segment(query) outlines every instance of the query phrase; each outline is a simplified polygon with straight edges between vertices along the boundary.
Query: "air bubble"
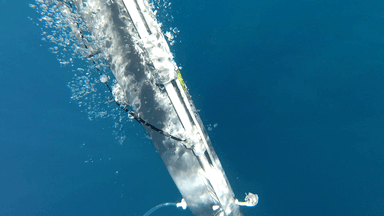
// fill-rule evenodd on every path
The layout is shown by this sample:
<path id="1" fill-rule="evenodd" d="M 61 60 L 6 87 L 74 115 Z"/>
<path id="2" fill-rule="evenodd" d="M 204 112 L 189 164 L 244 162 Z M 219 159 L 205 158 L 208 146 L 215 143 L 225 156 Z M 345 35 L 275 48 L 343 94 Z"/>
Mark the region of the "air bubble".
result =
<path id="1" fill-rule="evenodd" d="M 103 83 L 107 83 L 108 81 L 108 76 L 104 74 L 103 73 L 100 77 L 100 81 Z"/>
<path id="2" fill-rule="evenodd" d="M 128 116 L 130 120 L 133 120 L 134 118 L 134 116 L 129 113 L 128 112 Z"/>

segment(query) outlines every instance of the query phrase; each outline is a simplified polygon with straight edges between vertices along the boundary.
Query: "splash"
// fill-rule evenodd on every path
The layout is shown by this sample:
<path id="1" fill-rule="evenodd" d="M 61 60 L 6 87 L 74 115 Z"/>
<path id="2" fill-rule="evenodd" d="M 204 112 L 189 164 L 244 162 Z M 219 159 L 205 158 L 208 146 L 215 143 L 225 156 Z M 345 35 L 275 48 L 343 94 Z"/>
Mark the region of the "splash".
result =
<path id="1" fill-rule="evenodd" d="M 162 23 L 162 29 L 169 42 L 169 45 L 173 46 L 176 42 L 176 39 L 180 31 L 177 27 L 172 26 L 173 20 L 174 22 L 174 17 L 170 14 L 172 14 L 172 4 L 170 1 L 164 0 L 154 0 L 150 2 L 158 20 L 162 20 L 166 21 Z"/>
<path id="2" fill-rule="evenodd" d="M 52 44 L 49 50 L 54 54 L 61 65 L 68 67 L 73 74 L 72 80 L 68 82 L 68 86 L 71 91 L 71 101 L 77 104 L 87 115 L 90 121 L 105 118 L 113 119 L 113 134 L 120 144 L 123 144 L 126 138 L 124 130 L 124 123 L 127 119 L 132 121 L 132 117 L 128 115 L 111 101 L 111 94 L 104 84 L 111 86 L 114 99 L 121 104 L 126 106 L 129 104 L 123 92 L 121 87 L 116 80 L 110 69 L 109 57 L 102 54 L 102 48 L 108 45 L 109 38 L 98 37 L 91 34 L 80 12 L 72 1 L 46 0 L 36 0 L 34 4 L 28 5 L 41 15 L 36 24 L 41 27 L 41 40 Z M 162 28 L 165 26 L 169 29 L 165 34 L 169 44 L 173 45 L 179 30 L 171 25 L 173 18 L 170 14 L 171 6 L 171 2 L 162 0 L 155 0 L 150 2 L 152 8 L 158 19 L 166 21 Z M 114 1 L 108 0 L 106 1 L 84 1 L 82 6 L 90 11 L 102 10 L 101 2 L 109 7 Z M 97 15 L 93 17 L 96 19 L 92 21 L 95 28 L 99 25 L 106 25 L 97 19 Z M 134 102 L 133 105 L 136 109 L 140 107 L 140 102 Z"/>

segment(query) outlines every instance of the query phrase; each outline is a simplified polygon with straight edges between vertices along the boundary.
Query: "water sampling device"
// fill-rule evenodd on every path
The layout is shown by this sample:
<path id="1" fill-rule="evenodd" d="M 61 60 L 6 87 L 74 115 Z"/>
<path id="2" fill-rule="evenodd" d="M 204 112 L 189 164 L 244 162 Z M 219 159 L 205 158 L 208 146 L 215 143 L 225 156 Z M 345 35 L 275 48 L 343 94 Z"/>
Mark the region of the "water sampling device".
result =
<path id="1" fill-rule="evenodd" d="M 220 162 L 213 148 L 207 133 L 192 100 L 187 87 L 174 60 L 167 41 L 156 18 L 152 4 L 146 0 L 36 0 L 38 4 L 47 6 L 46 11 L 42 19 L 49 23 L 64 25 L 69 28 L 69 33 L 77 44 L 77 52 L 82 53 L 83 58 L 96 64 L 95 59 L 102 58 L 111 70 L 117 83 L 109 83 L 110 78 L 100 70 L 96 69 L 100 75 L 100 81 L 105 84 L 112 95 L 110 99 L 127 112 L 130 118 L 134 119 L 144 127 L 182 196 L 183 200 L 179 203 L 166 203 L 155 207 L 144 215 L 149 215 L 158 208 L 171 205 L 189 209 L 195 216 L 242 216 L 239 206 L 255 206 L 258 202 L 258 195 L 251 193 L 246 194 L 245 201 L 241 202 L 236 199 Z M 49 16 L 49 10 L 54 11 Z"/>

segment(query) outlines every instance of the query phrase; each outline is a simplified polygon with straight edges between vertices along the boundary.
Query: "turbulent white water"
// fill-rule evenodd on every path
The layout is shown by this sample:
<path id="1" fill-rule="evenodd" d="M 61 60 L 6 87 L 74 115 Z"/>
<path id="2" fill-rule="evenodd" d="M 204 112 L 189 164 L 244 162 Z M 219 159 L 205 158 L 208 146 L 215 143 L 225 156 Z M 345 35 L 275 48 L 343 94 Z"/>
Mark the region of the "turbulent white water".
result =
<path id="1" fill-rule="evenodd" d="M 117 49 L 113 47 L 112 38 L 107 38 L 112 35 L 112 29 L 108 29 L 107 17 L 110 12 L 110 6 L 116 2 L 111 0 L 103 0 L 85 1 L 80 6 L 71 1 L 45 0 L 36 0 L 34 4 L 30 4 L 30 7 L 35 9 L 41 16 L 36 24 L 41 27 L 42 40 L 50 42 L 52 45 L 49 49 L 57 58 L 61 65 L 68 66 L 74 75 L 68 86 L 72 93 L 71 100 L 83 108 L 90 120 L 101 118 L 109 118 L 113 119 L 113 133 L 120 144 L 123 143 L 126 137 L 124 133 L 123 126 L 127 119 L 127 114 L 114 103 L 110 100 L 112 95 L 104 83 L 112 87 L 114 99 L 124 105 L 130 105 L 136 110 L 139 110 L 141 101 L 137 98 L 139 96 L 129 98 L 124 92 L 128 87 L 132 92 L 139 91 L 139 83 L 130 83 L 130 85 L 121 87 L 117 82 L 115 76 L 110 70 L 111 64 L 111 55 L 119 56 L 123 54 L 117 52 L 135 51 L 143 49 L 139 45 L 133 50 L 127 45 L 126 49 Z M 173 19 L 169 12 L 171 8 L 171 1 L 155 0 L 151 3 L 154 13 L 158 18 L 166 23 L 164 31 L 169 44 L 173 45 L 179 29 L 170 26 Z M 118 65 L 124 70 L 124 63 L 112 62 L 112 65 Z M 91 34 L 89 30 L 90 27 L 97 30 L 98 34 Z M 120 61 L 116 57 L 113 61 Z M 126 17 L 120 17 L 123 19 L 129 19 Z M 117 0 L 117 4 L 122 3 Z M 129 32 L 131 35 L 136 33 Z M 106 34 L 105 31 L 111 31 Z"/>

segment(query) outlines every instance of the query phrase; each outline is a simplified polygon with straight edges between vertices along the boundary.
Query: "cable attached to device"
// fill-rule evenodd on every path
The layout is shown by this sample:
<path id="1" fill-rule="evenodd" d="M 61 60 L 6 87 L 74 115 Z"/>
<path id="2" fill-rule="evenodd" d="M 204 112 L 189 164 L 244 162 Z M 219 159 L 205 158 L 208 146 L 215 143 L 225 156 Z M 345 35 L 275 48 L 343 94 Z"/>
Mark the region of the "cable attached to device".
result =
<path id="1" fill-rule="evenodd" d="M 183 208 L 183 210 L 185 210 L 187 206 L 186 202 L 185 202 L 184 198 L 180 201 L 182 202 L 176 203 L 164 203 L 156 206 L 152 208 L 147 212 L 143 215 L 146 216 L 148 216 L 160 208 L 168 206 L 174 206 Z"/>
<path id="2" fill-rule="evenodd" d="M 246 193 L 245 201 L 243 202 L 241 202 L 237 199 L 235 199 L 235 203 L 239 205 L 240 206 L 254 207 L 255 206 L 258 204 L 259 198 L 257 194 L 249 193 L 247 195 Z"/>

